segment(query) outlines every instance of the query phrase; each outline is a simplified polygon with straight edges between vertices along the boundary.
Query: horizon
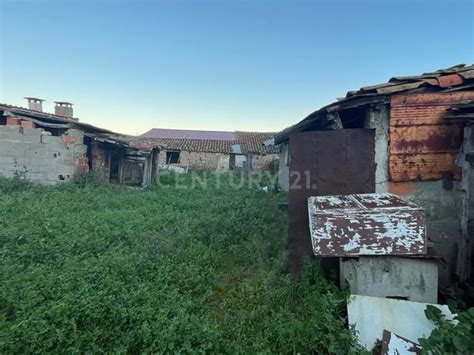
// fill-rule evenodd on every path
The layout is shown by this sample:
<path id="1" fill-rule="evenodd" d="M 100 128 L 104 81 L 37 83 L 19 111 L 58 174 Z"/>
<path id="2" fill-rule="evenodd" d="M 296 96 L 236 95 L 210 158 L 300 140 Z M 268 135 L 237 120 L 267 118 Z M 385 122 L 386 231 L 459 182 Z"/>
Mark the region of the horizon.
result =
<path id="1" fill-rule="evenodd" d="M 390 77 L 416 75 L 460 64 L 471 64 L 473 60 L 473 2 L 461 0 L 448 3 L 419 1 L 413 3 L 389 1 L 382 4 L 369 0 L 360 2 L 258 1 L 169 1 L 128 3 L 121 1 L 19 1 L 0 0 L 0 49 L 0 102 L 27 108 L 26 95 L 48 100 L 43 105 L 43 112 L 54 113 L 53 101 L 71 101 L 74 105 L 74 115 L 84 122 L 125 134 L 140 135 L 154 128 L 209 131 L 278 132 L 300 121 L 312 112 L 361 87 L 387 82 Z M 433 19 L 441 19 L 443 24 L 442 29 Z"/>

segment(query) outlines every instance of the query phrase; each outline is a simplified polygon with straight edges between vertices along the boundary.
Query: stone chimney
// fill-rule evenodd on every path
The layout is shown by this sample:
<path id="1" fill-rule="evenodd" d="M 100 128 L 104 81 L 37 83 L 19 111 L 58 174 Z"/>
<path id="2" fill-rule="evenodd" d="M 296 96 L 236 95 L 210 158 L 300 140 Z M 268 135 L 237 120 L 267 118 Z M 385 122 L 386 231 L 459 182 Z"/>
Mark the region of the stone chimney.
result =
<path id="1" fill-rule="evenodd" d="M 71 118 L 73 118 L 73 110 L 72 105 L 74 104 L 67 102 L 55 102 L 55 114 L 59 116 L 63 116 Z"/>
<path id="2" fill-rule="evenodd" d="M 38 98 L 30 97 L 25 97 L 26 100 L 27 98 L 28 104 L 28 108 L 31 110 L 39 111 L 41 112 L 43 111 L 42 106 L 42 102 L 46 100 L 43 100 Z"/>

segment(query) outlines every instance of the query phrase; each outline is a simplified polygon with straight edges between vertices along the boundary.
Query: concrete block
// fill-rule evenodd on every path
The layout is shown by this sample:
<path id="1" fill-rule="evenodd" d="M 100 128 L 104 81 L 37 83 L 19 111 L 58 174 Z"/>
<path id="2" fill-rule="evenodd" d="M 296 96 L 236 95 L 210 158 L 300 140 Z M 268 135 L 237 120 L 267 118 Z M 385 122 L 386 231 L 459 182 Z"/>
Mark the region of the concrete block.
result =
<path id="1" fill-rule="evenodd" d="M 39 135 L 23 135 L 21 139 L 22 142 L 25 143 L 34 143 L 38 144 L 41 143 L 41 136 Z"/>
<path id="2" fill-rule="evenodd" d="M 8 156 L 10 156 L 16 158 L 25 156 L 25 151 L 23 145 L 18 143 L 12 143 L 8 149 L 7 147 L 6 154 Z"/>
<path id="3" fill-rule="evenodd" d="M 12 166 L 14 162 L 14 158 L 13 157 L 5 156 L 0 156 L 0 166 Z"/>
<path id="4" fill-rule="evenodd" d="M 15 159 L 14 160 L 17 165 L 30 165 L 31 163 L 31 159 L 27 157 L 23 156 L 24 157 L 19 157 Z"/>
<path id="5" fill-rule="evenodd" d="M 21 134 L 22 132 L 22 127 L 18 125 L 0 125 L 0 132 L 7 133 L 14 133 Z"/>
<path id="6" fill-rule="evenodd" d="M 49 153 L 43 149 L 43 145 L 39 143 L 39 148 L 36 147 L 36 144 L 31 144 L 27 150 L 25 152 L 25 156 L 27 156 L 33 159 L 40 160 L 45 159 L 50 157 Z"/>
<path id="7" fill-rule="evenodd" d="M 420 302 L 437 303 L 438 283 L 438 267 L 436 259 L 386 256 L 365 256 L 357 258 L 340 258 L 340 276 L 341 288 L 348 282 L 352 294 L 369 296 L 399 298 Z"/>
<path id="8" fill-rule="evenodd" d="M 43 130 L 42 128 L 33 128 L 23 127 L 23 134 L 26 135 L 40 135 L 42 134 Z"/>
<path id="9" fill-rule="evenodd" d="M 61 175 L 55 172 L 48 172 L 47 175 L 47 180 L 54 181 L 58 181 L 59 179 L 59 175 Z"/>
<path id="10" fill-rule="evenodd" d="M 14 133 L 0 132 L 0 142 L 20 142 L 23 136 L 21 135 L 23 134 L 12 132 Z"/>
<path id="11" fill-rule="evenodd" d="M 54 144 L 60 144 L 63 146 L 64 146 L 61 140 L 61 137 L 59 136 L 53 136 L 43 135 L 42 133 L 41 142 L 45 144 L 49 144 L 53 143 Z"/>

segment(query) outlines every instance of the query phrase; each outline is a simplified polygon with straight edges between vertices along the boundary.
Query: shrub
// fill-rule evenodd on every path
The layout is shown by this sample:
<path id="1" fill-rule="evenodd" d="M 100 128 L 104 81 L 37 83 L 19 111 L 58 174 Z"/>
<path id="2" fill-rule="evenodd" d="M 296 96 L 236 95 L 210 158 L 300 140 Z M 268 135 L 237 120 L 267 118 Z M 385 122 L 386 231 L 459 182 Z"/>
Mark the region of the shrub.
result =
<path id="1" fill-rule="evenodd" d="M 14 192 L 21 192 L 26 190 L 30 188 L 31 186 L 31 182 L 30 184 L 27 180 L 15 176 L 14 178 L 9 178 L 1 177 L 0 175 L 0 193 L 6 194 Z"/>
<path id="2" fill-rule="evenodd" d="M 418 340 L 422 347 L 423 353 L 438 355 L 451 354 L 474 354 L 474 307 L 464 311 L 457 311 L 451 306 L 452 312 L 457 314 L 455 317 L 455 322 L 447 319 L 437 307 L 428 305 L 425 311 L 427 318 L 434 322 L 436 326 L 428 338 L 422 338 Z"/>
<path id="3" fill-rule="evenodd" d="M 75 173 L 70 181 L 71 183 L 77 187 L 82 188 L 86 186 L 102 186 L 106 184 L 107 182 L 103 175 L 98 172 L 94 171 L 90 171 L 86 173 Z"/>

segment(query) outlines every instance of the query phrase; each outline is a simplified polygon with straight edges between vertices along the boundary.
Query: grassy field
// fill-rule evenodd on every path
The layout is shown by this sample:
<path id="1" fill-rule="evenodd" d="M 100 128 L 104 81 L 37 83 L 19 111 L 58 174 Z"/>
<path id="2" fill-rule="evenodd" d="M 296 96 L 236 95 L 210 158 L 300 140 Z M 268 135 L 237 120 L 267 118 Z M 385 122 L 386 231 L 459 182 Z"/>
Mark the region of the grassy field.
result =
<path id="1" fill-rule="evenodd" d="M 0 353 L 49 352 L 103 352 L 262 353 L 308 353 L 314 351 L 329 353 L 354 352 L 353 337 L 345 325 L 345 294 L 326 281 L 314 266 L 308 266 L 301 281 L 294 283 L 285 271 L 287 256 L 287 216 L 276 207 L 277 196 L 260 191 L 254 186 L 235 187 L 230 181 L 230 175 L 211 176 L 204 180 L 208 187 L 195 184 L 186 175 L 175 188 L 172 174 L 163 185 L 142 189 L 66 184 L 50 188 L 25 185 L 14 181 L 0 180 Z"/>

